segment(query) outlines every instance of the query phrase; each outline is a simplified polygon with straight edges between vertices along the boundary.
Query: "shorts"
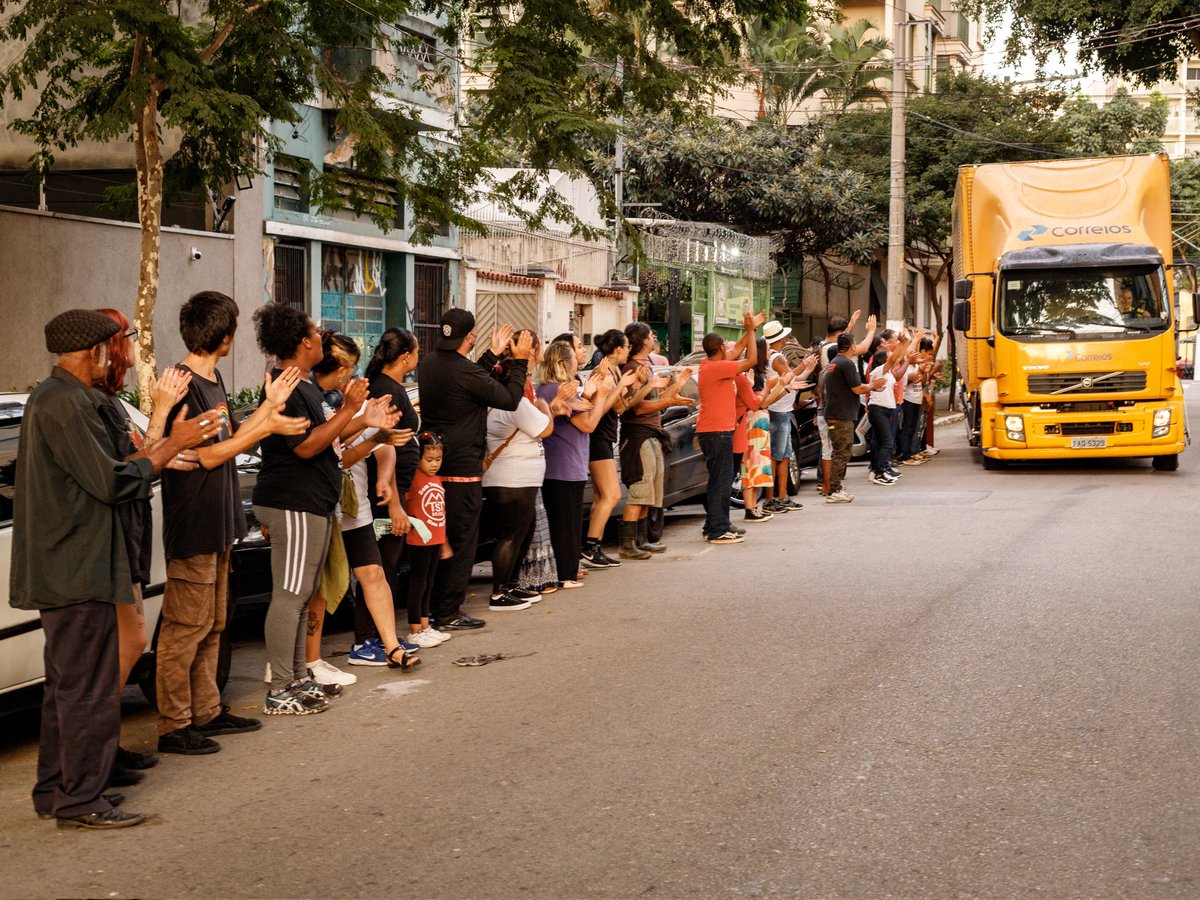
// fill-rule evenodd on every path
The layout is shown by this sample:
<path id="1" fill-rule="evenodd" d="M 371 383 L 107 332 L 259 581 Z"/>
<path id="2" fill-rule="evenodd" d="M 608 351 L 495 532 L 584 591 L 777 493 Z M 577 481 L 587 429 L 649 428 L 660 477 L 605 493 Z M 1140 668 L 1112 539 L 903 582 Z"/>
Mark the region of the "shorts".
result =
<path id="1" fill-rule="evenodd" d="M 832 444 L 829 437 L 826 417 L 819 414 L 816 417 L 816 421 L 821 444 L 821 460 L 832 460 L 833 452 Z"/>
<path id="2" fill-rule="evenodd" d="M 376 538 L 373 523 L 351 529 L 342 531 L 342 538 L 349 567 L 353 569 L 373 565 L 382 566 L 382 560 Z"/>
<path id="3" fill-rule="evenodd" d="M 665 464 L 661 441 L 654 438 L 649 438 L 643 441 L 639 449 L 639 457 L 642 467 L 642 479 L 628 486 L 627 502 L 636 506 L 663 507 L 663 489 L 665 473 Z"/>
<path id="4" fill-rule="evenodd" d="M 770 453 L 772 461 L 782 461 L 790 458 L 792 454 L 792 415 L 789 411 L 779 412 L 770 411 L 769 415 L 770 421 Z"/>
<path id="5" fill-rule="evenodd" d="M 589 463 L 604 460 L 614 460 L 615 448 L 615 442 L 603 439 L 592 437 L 589 446 Z"/>

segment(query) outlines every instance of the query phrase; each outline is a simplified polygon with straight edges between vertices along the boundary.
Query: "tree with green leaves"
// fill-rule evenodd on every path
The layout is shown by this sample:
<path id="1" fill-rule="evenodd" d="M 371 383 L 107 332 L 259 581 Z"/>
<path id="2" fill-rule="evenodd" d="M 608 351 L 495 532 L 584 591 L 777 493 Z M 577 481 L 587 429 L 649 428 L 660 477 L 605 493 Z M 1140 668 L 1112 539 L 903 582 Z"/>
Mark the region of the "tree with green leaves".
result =
<path id="1" fill-rule="evenodd" d="M 631 201 L 661 203 L 660 212 L 684 221 L 721 223 L 750 235 L 769 235 L 777 239 L 777 258 L 784 269 L 809 258 L 825 268 L 825 257 L 848 262 L 869 262 L 884 239 L 886 217 L 880 219 L 870 201 L 868 177 L 848 168 L 822 164 L 813 154 L 818 131 L 812 127 L 786 127 L 767 122 L 744 125 L 730 120 L 699 116 L 678 123 L 663 117 L 642 117 L 627 124 L 626 150 L 632 173 L 626 183 Z"/>
<path id="2" fill-rule="evenodd" d="M 828 31 L 828 43 L 822 65 L 823 78 L 822 83 L 827 97 L 832 103 L 832 115 L 839 116 L 852 106 L 870 101 L 887 102 L 890 96 L 891 63 L 881 61 L 882 55 L 891 49 L 891 43 L 883 37 L 865 38 L 866 32 L 876 27 L 868 19 L 861 19 L 848 26 L 839 24 L 831 26 Z"/>
<path id="3" fill-rule="evenodd" d="M 1200 54 L 1200 13 L 1194 0 L 1155 0 L 1151 2 L 1131 2 L 1127 0 L 1074 0 L 1070 4 L 1057 0 L 958 0 L 958 8 L 968 16 L 984 19 L 994 26 L 1006 20 L 1012 24 L 1006 47 L 1010 61 L 1033 55 L 1043 65 L 1054 51 L 1077 39 L 1080 59 L 1086 65 L 1096 65 L 1108 76 L 1125 76 L 1147 84 L 1174 79 L 1180 61 Z"/>
<path id="4" fill-rule="evenodd" d="M 825 48 L 815 27 L 809 22 L 786 21 L 768 25 L 757 19 L 748 31 L 746 55 L 752 82 L 759 101 L 758 117 L 786 126 L 791 115 L 806 101 L 814 96 L 824 87 L 823 74 L 820 64 L 825 54 Z"/>
<path id="5" fill-rule="evenodd" d="M 1073 155 L 1070 135 L 1057 115 L 1063 96 L 1040 88 L 1018 89 L 1009 84 L 964 73 L 945 73 L 939 76 L 936 91 L 909 98 L 906 149 L 906 253 L 931 286 L 942 280 L 951 265 L 951 209 L 959 166 Z M 886 221 L 888 208 L 891 119 L 890 109 L 854 109 L 839 118 L 830 118 L 825 124 L 825 146 L 831 163 L 861 172 L 868 180 L 875 214 Z"/>
<path id="6" fill-rule="evenodd" d="M 1064 103 L 1060 122 L 1070 136 L 1072 147 L 1071 155 L 1086 156 L 1102 156 L 1161 152 L 1163 148 L 1162 140 L 1169 112 L 1169 101 L 1160 94 L 1153 94 L 1148 106 L 1140 105 L 1122 84 L 1102 107 L 1081 93 L 1070 96 Z"/>
<path id="7" fill-rule="evenodd" d="M 40 175 L 80 140 L 133 141 L 142 247 L 135 320 L 138 333 L 137 372 L 143 398 L 154 370 L 153 311 L 157 295 L 159 235 L 164 191 L 175 188 L 221 189 L 239 174 L 259 172 L 278 145 L 269 122 L 295 123 L 318 97 L 337 110 L 334 128 L 344 136 L 339 154 L 357 177 L 349 184 L 327 168 L 303 172 L 302 187 L 312 208 L 349 208 L 385 229 L 395 227 L 395 207 L 375 189 L 377 179 L 393 182 L 416 224 L 413 240 L 427 240 L 444 222 L 476 226 L 461 214 L 482 191 L 513 208 L 538 196 L 536 172 L 555 167 L 579 173 L 594 142 L 612 137 L 616 113 L 627 108 L 668 109 L 738 76 L 726 59 L 740 57 L 745 23 L 756 16 L 776 21 L 806 15 L 804 0 L 683 0 L 677 3 L 610 3 L 599 0 L 531 0 L 519 6 L 493 0 L 176 0 L 0 0 L 0 39 L 21 47 L 14 61 L 0 70 L 0 102 L 35 96 L 33 112 L 13 124 L 41 147 L 30 165 Z M 418 110 L 401 96 L 411 88 L 452 97 L 454 71 L 460 63 L 486 72 L 490 88 L 471 104 L 471 127 L 458 128 L 443 141 L 430 141 Z M 403 65 L 421 39 L 392 25 L 412 14 L 441 22 L 439 47 L 458 48 L 461 38 L 482 46 L 472 58 L 460 62 L 454 49 L 442 49 L 431 72 Z M 489 185 L 485 170 L 516 158 L 536 171 Z M 549 191 L 531 221 L 570 215 Z M 367 51 L 354 66 L 342 65 L 347 48 Z M 615 78 L 614 59 L 623 63 L 622 78 Z"/>

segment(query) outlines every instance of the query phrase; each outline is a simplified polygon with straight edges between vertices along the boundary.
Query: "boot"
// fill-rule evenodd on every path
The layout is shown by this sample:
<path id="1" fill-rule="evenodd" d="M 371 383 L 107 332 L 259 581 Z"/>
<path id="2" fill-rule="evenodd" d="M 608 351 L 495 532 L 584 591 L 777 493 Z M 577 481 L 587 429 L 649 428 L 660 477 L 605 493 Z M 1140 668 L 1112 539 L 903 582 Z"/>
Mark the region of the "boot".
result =
<path id="1" fill-rule="evenodd" d="M 621 521 L 620 526 L 620 532 L 619 557 L 623 559 L 648 559 L 652 555 L 648 551 L 641 549 L 637 544 L 637 531 L 638 523 Z"/>
<path id="2" fill-rule="evenodd" d="M 667 548 L 665 544 L 650 541 L 648 535 L 648 520 L 644 518 L 638 520 L 636 530 L 636 546 L 641 550 L 649 552 L 653 554 L 665 552 Z"/>

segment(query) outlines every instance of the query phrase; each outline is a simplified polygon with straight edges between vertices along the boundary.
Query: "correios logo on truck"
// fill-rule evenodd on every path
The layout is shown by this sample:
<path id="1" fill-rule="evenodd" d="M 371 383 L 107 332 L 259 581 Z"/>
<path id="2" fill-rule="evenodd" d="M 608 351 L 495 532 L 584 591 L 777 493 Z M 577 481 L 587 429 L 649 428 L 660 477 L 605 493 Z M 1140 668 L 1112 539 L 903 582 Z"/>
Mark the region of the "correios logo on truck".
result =
<path id="1" fill-rule="evenodd" d="M 1041 224 L 1037 224 L 1019 233 L 1018 238 L 1023 241 L 1031 241 L 1040 235 L 1048 233 L 1053 237 L 1096 236 L 1131 234 L 1132 230 L 1130 225 L 1097 225 L 1057 226 L 1050 228 Z"/>

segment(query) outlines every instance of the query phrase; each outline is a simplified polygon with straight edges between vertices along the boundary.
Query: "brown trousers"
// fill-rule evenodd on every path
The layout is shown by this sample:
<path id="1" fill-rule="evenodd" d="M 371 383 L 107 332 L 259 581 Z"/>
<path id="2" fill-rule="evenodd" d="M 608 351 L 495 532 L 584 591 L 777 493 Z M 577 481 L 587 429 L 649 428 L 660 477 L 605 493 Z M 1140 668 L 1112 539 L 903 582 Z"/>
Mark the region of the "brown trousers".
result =
<path id="1" fill-rule="evenodd" d="M 853 421 L 838 419 L 827 419 L 828 434 L 833 448 L 830 475 L 830 492 L 834 493 L 842 489 L 843 481 L 852 452 L 855 425 Z"/>
<path id="2" fill-rule="evenodd" d="M 228 578 L 231 547 L 224 551 L 168 561 L 160 631 L 156 651 L 156 685 L 159 714 L 158 733 L 162 735 L 192 724 L 204 725 L 221 713 L 221 699 L 216 680 L 221 633 L 225 630 L 228 598 Z"/>

